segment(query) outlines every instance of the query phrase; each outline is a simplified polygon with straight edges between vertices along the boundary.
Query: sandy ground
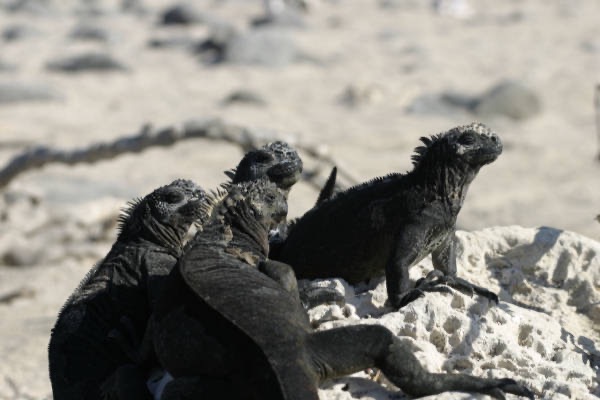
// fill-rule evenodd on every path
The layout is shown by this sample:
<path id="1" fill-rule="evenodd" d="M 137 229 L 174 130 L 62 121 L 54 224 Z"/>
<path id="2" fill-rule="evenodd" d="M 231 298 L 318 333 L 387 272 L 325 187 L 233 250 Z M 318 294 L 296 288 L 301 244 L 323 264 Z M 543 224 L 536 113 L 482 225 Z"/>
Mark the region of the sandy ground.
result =
<path id="1" fill-rule="evenodd" d="M 600 240 L 600 224 L 593 219 L 600 211 L 599 164 L 593 105 L 594 85 L 600 81 L 600 3 L 594 0 L 560 1 L 472 1 L 474 14 L 468 19 L 436 14 L 427 1 L 318 1 L 303 18 L 305 28 L 283 30 L 304 54 L 302 60 L 277 67 L 224 63 L 209 66 L 183 48 L 153 49 L 146 45 L 151 38 L 177 36 L 203 40 L 210 31 L 205 23 L 181 28 L 159 26 L 159 15 L 172 2 L 147 0 L 144 14 L 122 12 L 118 1 L 26 1 L 21 3 L 42 4 L 42 12 L 0 11 L 0 29 L 21 26 L 26 34 L 17 40 L 0 40 L 0 64 L 13 68 L 0 68 L 0 82 L 50 87 L 59 99 L 53 101 L 0 103 L 0 166 L 29 146 L 42 144 L 62 148 L 76 148 L 138 132 L 143 123 L 159 126 L 178 124 L 193 118 L 221 117 L 227 122 L 273 131 L 283 138 L 327 146 L 333 158 L 361 180 L 410 168 L 410 156 L 420 137 L 480 119 L 498 132 L 506 147 L 498 161 L 484 168 L 471 186 L 458 226 L 470 230 L 499 225 L 548 226 L 576 232 Z M 16 268 L 0 265 L 0 294 L 26 286 L 32 293 L 0 306 L 0 399 L 38 399 L 51 397 L 46 369 L 45 348 L 57 310 L 87 270 L 109 249 L 115 230 L 94 241 L 80 234 L 63 247 L 53 238 L 74 224 L 91 231 L 128 200 L 178 177 L 190 178 L 211 189 L 224 180 L 223 171 L 234 166 L 242 155 L 238 148 L 228 144 L 196 140 L 96 164 L 69 167 L 54 165 L 20 175 L 3 193 L 34 193 L 38 208 L 4 203 L 8 217 L 0 221 L 0 242 L 12 244 L 17 237 L 25 250 L 32 239 L 55 257 L 36 259 L 34 265 Z M 514 120 L 500 116 L 475 116 L 466 112 L 414 113 L 407 111 L 418 97 L 452 91 L 474 96 L 506 78 L 527 84 L 541 100 L 541 111 L 526 120 Z M 89 50 L 106 52 L 127 66 L 127 71 L 67 73 L 48 71 L 47 62 Z M 250 19 L 262 13 L 260 1 L 204 1 L 195 2 L 197 10 L 248 31 Z M 302 182 L 291 192 L 290 216 L 300 215 L 313 204 L 317 192 Z M 67 37 L 78 24 L 99 26 L 110 36 L 106 42 L 80 42 Z M 250 89 L 264 98 L 265 106 L 239 104 L 225 107 L 221 101 L 235 89 Z M 365 93 L 352 107 L 341 100 L 349 86 Z M 38 209 L 61 218 L 38 217 Z M 303 154 L 307 168 L 316 163 Z M 3 1 L 4 9 L 19 2 Z M 102 12 L 89 13 L 90 6 Z"/>

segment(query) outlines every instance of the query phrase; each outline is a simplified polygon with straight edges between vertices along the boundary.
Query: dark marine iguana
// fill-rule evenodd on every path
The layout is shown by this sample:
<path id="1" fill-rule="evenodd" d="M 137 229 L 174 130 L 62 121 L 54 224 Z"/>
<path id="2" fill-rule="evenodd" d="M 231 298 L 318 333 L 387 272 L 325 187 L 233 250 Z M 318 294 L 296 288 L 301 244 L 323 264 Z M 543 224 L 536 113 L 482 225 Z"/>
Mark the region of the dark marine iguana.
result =
<path id="1" fill-rule="evenodd" d="M 271 257 L 292 266 L 299 279 L 340 277 L 354 284 L 386 272 L 388 303 L 395 307 L 401 307 L 428 291 L 448 291 L 447 286 L 437 286 L 443 282 L 462 291 L 474 291 L 497 303 L 497 295 L 483 288 L 471 284 L 456 276 L 456 252 L 455 223 L 470 184 L 482 166 L 494 161 L 502 152 L 501 140 L 489 128 L 479 123 L 472 123 L 429 138 L 421 138 L 424 145 L 416 149 L 413 158 L 414 169 L 406 174 L 395 173 L 375 179 L 337 194 L 306 213 L 292 225 L 284 244 Z M 415 288 L 410 287 L 409 268 L 431 253 L 435 270 L 426 278 L 418 281 Z"/>
<path id="2" fill-rule="evenodd" d="M 120 230 L 116 241 L 105 258 L 90 271 L 62 308 L 52 332 L 49 345 L 49 368 L 54 400 L 102 399 L 100 386 L 119 366 L 130 364 L 132 356 L 122 351 L 122 346 L 111 337 L 110 333 L 126 321 L 127 325 L 124 330 L 134 333 L 144 331 L 163 279 L 169 274 L 181 253 L 185 234 L 200 215 L 202 201 L 205 195 L 204 191 L 189 180 L 176 180 L 170 184 L 159 188 L 143 198 L 133 201 L 120 217 Z M 145 379 L 132 379 L 136 372 L 133 367 L 130 382 L 145 383 Z M 142 385 L 137 392 L 144 393 Z"/>
<path id="3" fill-rule="evenodd" d="M 391 331 L 381 325 L 359 325 L 314 332 L 299 301 L 292 269 L 286 264 L 275 262 L 277 274 L 268 274 L 268 231 L 282 219 L 287 211 L 286 199 L 272 183 L 260 181 L 232 186 L 226 196 L 214 206 L 211 218 L 188 244 L 180 260 L 169 276 L 154 313 L 154 346 L 161 364 L 173 378 L 165 387 L 160 398 L 166 400 L 189 398 L 220 398 L 246 400 L 318 400 L 318 384 L 324 380 L 353 373 L 372 367 L 380 368 L 389 379 L 406 393 L 416 396 L 424 396 L 451 390 L 484 393 L 502 400 L 504 392 L 534 398 L 531 392 L 511 379 L 488 379 L 459 374 L 436 374 L 427 372 L 412 353 L 411 345 L 398 339 Z"/>

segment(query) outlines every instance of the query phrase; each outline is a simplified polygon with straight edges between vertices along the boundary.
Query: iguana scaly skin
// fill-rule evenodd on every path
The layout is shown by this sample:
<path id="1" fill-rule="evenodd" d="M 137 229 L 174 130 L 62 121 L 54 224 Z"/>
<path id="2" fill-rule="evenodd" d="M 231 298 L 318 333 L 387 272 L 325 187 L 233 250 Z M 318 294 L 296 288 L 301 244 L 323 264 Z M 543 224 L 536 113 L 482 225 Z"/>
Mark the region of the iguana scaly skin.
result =
<path id="1" fill-rule="evenodd" d="M 481 123 L 472 123 L 429 138 L 422 138 L 424 145 L 417 148 L 413 157 L 414 169 L 406 174 L 391 174 L 348 189 L 317 205 L 294 223 L 284 244 L 272 257 L 292 266 L 298 278 L 317 278 L 340 277 L 351 283 L 357 283 L 386 272 L 388 300 L 394 307 L 401 307 L 428 291 L 448 291 L 448 287 L 437 284 L 444 283 L 464 291 L 474 291 L 497 302 L 497 296 L 485 289 L 472 285 L 456 276 L 455 229 L 457 216 L 462 206 L 469 186 L 482 166 L 495 160 L 502 151 L 502 144 L 497 135 Z M 435 272 L 426 279 L 419 281 L 416 288 L 410 288 L 409 268 L 431 253 Z"/>
<path id="2" fill-rule="evenodd" d="M 267 260 L 269 230 L 283 218 L 287 209 L 284 196 L 272 183 L 262 182 L 231 186 L 228 195 L 216 204 L 210 220 L 188 245 L 176 268 L 171 272 L 154 313 L 154 346 L 161 364 L 174 378 L 165 388 L 160 400 L 219 398 L 249 400 L 318 400 L 318 384 L 324 380 L 349 374 L 373 367 L 379 368 L 395 384 L 408 394 L 422 396 L 453 390 L 484 393 L 503 400 L 505 392 L 532 398 L 532 392 L 510 379 L 487 379 L 458 374 L 433 374 L 426 371 L 412 353 L 411 345 L 398 339 L 385 327 L 374 325 L 361 325 L 314 332 L 299 301 L 295 279 L 291 268 L 285 264 Z"/>
<path id="3" fill-rule="evenodd" d="M 60 312 L 52 332 L 49 345 L 49 359 L 50 377 L 55 400 L 101 399 L 100 387 L 107 377 L 120 366 L 131 362 L 130 357 L 109 333 L 126 319 L 128 326 L 124 329 L 134 333 L 144 333 L 147 320 L 153 307 L 163 280 L 171 271 L 182 251 L 183 237 L 200 214 L 201 206 L 205 193 L 191 181 L 178 180 L 157 189 L 142 199 L 132 202 L 120 219 L 120 231 L 116 241 L 105 258 L 91 270 L 68 300 Z"/>
<path id="4" fill-rule="evenodd" d="M 281 141 L 276 141 L 267 144 L 261 148 L 247 152 L 242 159 L 236 168 L 230 171 L 226 171 L 226 175 L 230 178 L 230 182 L 222 185 L 226 190 L 231 183 L 236 183 L 254 181 L 259 179 L 266 178 L 272 182 L 276 183 L 279 188 L 288 194 L 290 189 L 300 178 L 303 167 L 302 161 L 296 151 L 286 143 Z"/>

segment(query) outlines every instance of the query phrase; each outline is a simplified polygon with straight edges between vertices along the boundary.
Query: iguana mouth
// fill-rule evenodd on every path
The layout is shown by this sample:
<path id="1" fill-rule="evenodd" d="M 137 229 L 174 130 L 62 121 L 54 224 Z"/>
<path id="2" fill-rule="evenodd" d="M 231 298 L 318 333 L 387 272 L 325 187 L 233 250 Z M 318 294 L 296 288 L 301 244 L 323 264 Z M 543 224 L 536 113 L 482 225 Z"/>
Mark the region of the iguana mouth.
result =
<path id="1" fill-rule="evenodd" d="M 267 173 L 271 181 L 275 182 L 278 187 L 286 189 L 292 186 L 298 181 L 301 170 L 296 162 L 285 162 L 274 166 L 269 169 Z"/>
<path id="2" fill-rule="evenodd" d="M 502 146 L 492 149 L 481 149 L 473 156 L 474 164 L 479 164 L 483 165 L 488 164 L 496 160 L 502 152 Z"/>

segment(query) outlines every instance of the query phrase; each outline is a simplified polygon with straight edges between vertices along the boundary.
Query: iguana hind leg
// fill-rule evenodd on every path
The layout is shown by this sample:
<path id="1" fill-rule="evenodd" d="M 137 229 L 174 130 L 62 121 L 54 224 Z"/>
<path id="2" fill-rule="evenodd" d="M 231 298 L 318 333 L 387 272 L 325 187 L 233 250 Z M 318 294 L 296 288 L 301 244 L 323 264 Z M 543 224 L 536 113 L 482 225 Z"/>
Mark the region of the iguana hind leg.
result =
<path id="1" fill-rule="evenodd" d="M 310 355 L 321 380 L 338 377 L 374 367 L 379 368 L 386 377 L 406 393 L 415 396 L 425 396 L 450 391 L 473 392 L 486 394 L 498 399 L 504 399 L 503 392 L 534 399 L 530 390 L 511 379 L 486 379 L 463 374 L 449 374 L 431 373 L 425 370 L 414 355 L 411 346 L 395 337 L 387 328 L 377 325 L 357 325 L 316 332 L 310 335 L 308 341 Z"/>

